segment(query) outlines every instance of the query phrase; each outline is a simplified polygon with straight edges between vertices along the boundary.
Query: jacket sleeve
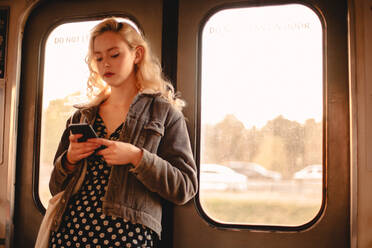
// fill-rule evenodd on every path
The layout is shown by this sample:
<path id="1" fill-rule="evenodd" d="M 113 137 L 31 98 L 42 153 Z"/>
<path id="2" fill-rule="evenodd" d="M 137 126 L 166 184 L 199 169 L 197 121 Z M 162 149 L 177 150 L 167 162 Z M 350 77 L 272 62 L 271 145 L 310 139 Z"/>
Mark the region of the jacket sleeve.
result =
<path id="1" fill-rule="evenodd" d="M 71 118 L 66 122 L 66 127 L 63 133 L 56 153 L 54 159 L 54 167 L 52 171 L 51 176 L 49 183 L 49 188 L 52 195 L 54 195 L 65 189 L 68 184 L 73 176 L 74 174 L 68 174 L 64 167 L 67 152 L 69 145 L 69 133 L 68 126 L 70 122 Z M 75 174 L 78 171 L 79 170 L 75 170 Z M 79 164 L 75 165 L 79 167 Z"/>
<path id="2" fill-rule="evenodd" d="M 174 120 L 165 126 L 165 131 L 159 146 L 158 154 L 151 153 L 144 149 L 142 158 L 138 166 L 131 170 L 136 176 L 148 189 L 157 193 L 165 199 L 179 205 L 184 204 L 194 197 L 197 191 L 197 178 L 196 167 L 193 156 L 188 133 L 186 123 L 182 114 L 179 113 Z"/>

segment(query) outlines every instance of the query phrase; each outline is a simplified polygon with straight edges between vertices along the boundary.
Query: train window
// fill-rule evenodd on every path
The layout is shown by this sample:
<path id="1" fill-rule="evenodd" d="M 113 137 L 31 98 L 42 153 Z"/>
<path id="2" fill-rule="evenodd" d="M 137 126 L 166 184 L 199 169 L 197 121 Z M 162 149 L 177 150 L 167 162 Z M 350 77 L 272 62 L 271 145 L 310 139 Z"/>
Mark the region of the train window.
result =
<path id="1" fill-rule="evenodd" d="M 86 84 L 89 73 L 85 59 L 88 50 L 89 34 L 90 30 L 100 21 L 87 21 L 68 23 L 60 25 L 51 31 L 45 43 L 44 63 L 42 113 L 40 151 L 39 184 L 39 197 L 42 204 L 47 207 L 48 202 L 51 197 L 48 186 L 51 172 L 53 168 L 53 161 L 55 153 L 67 120 L 74 111 L 73 104 L 80 103 L 86 101 Z M 130 23 L 137 28 L 135 24 L 127 19 L 121 19 Z"/>
<path id="2" fill-rule="evenodd" d="M 85 101 L 85 91 L 88 74 L 88 69 L 85 60 L 88 45 L 89 31 L 97 22 L 95 21 L 86 21 L 82 22 L 78 22 L 62 24 L 52 30 L 47 39 L 45 45 L 44 64 L 43 87 L 43 98 L 41 130 L 39 180 L 39 196 L 42 204 L 46 207 L 51 196 L 48 185 L 51 171 L 53 168 L 53 163 L 54 155 L 57 149 L 59 141 L 66 124 L 66 121 L 74 110 L 72 105 L 80 101 Z"/>
<path id="3" fill-rule="evenodd" d="M 311 8 L 298 4 L 289 5 L 234 8 L 220 10 L 209 17 L 202 28 L 201 34 L 200 115 L 200 180 L 199 203 L 203 212 L 211 221 L 219 224 L 291 227 L 297 227 L 305 225 L 314 219 L 322 208 L 323 196 L 323 90 L 323 28 L 318 16 Z"/>

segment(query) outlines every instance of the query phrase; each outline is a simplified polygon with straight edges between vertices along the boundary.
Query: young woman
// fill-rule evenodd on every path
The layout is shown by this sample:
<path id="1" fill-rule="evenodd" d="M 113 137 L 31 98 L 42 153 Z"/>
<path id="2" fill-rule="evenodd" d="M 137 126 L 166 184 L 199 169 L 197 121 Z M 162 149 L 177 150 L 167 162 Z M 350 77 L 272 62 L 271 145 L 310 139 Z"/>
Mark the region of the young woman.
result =
<path id="1" fill-rule="evenodd" d="M 127 23 L 110 18 L 103 21 L 94 28 L 91 35 L 87 61 L 90 71 L 88 83 L 89 94 L 96 97 L 88 104 L 80 105 L 72 117 L 68 120 L 55 157 L 54 167 L 50 181 L 50 190 L 53 195 L 64 190 L 62 202 L 54 219 L 50 242 L 50 247 L 153 247 L 153 241 L 161 236 L 161 197 L 176 204 L 184 204 L 196 194 L 197 188 L 196 166 L 194 161 L 184 118 L 180 111 L 183 105 L 182 101 L 176 98 L 171 84 L 163 78 L 158 60 L 154 58 L 145 39 L 137 30 Z M 80 134 L 72 135 L 67 127 L 71 123 L 90 123 L 100 138 L 79 142 Z"/>

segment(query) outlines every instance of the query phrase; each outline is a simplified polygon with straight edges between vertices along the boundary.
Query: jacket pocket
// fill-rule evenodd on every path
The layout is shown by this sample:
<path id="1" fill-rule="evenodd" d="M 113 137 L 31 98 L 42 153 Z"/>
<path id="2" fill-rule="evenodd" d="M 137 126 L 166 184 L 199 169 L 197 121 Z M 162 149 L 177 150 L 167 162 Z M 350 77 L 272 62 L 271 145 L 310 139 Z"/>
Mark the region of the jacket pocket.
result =
<path id="1" fill-rule="evenodd" d="M 160 141 L 164 134 L 164 125 L 159 121 L 153 120 L 144 125 L 142 134 L 145 142 L 144 143 L 143 148 L 151 152 L 156 152 L 158 148 Z"/>
<path id="2" fill-rule="evenodd" d="M 164 125 L 159 121 L 151 121 L 144 126 L 144 130 L 147 130 L 151 132 L 154 132 L 154 134 L 161 136 L 165 135 L 164 134 Z"/>

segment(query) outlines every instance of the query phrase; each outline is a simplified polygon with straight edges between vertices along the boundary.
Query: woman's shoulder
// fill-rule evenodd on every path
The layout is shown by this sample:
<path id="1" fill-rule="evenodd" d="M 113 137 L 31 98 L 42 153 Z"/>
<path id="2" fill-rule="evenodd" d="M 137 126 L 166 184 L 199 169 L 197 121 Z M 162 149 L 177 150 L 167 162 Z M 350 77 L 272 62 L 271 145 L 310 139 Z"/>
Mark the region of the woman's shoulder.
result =
<path id="1" fill-rule="evenodd" d="M 169 100 L 160 95 L 156 95 L 155 97 L 154 95 L 154 104 L 158 109 L 162 109 L 167 115 L 168 117 L 173 119 L 174 118 L 178 119 L 182 117 L 183 117 L 183 113 L 170 102 L 169 101 Z"/>
<path id="2" fill-rule="evenodd" d="M 157 122 L 162 123 L 166 126 L 173 125 L 172 123 L 174 123 L 183 117 L 183 113 L 176 108 L 165 98 L 160 94 L 143 94 L 139 97 L 143 99 L 140 101 L 142 106 L 148 106 L 147 111 L 142 113 L 148 115 L 149 120 Z"/>

